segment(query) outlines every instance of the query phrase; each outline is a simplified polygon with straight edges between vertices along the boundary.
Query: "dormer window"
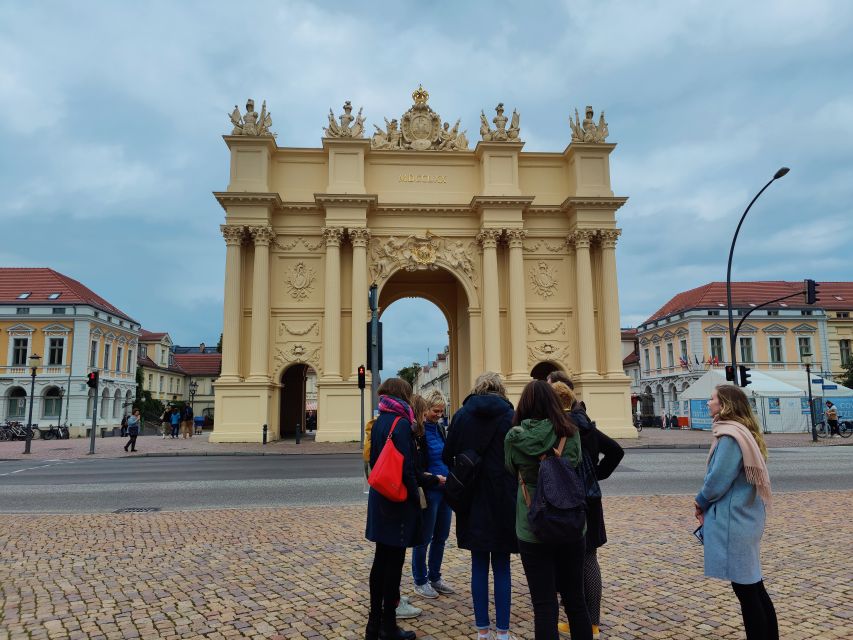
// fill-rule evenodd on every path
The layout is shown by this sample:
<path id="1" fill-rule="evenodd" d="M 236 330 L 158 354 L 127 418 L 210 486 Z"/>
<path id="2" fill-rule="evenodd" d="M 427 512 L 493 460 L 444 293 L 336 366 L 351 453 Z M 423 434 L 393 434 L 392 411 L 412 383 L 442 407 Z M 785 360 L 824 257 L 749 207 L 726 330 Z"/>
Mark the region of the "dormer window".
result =
<path id="1" fill-rule="evenodd" d="M 61 295 L 61 293 L 57 292 L 47 295 L 49 300 L 54 300 L 58 299 Z"/>
<path id="2" fill-rule="evenodd" d="M 30 297 L 31 293 L 32 292 L 22 292 L 24 293 L 20 293 L 17 297 L 17 299 L 26 299 Z"/>

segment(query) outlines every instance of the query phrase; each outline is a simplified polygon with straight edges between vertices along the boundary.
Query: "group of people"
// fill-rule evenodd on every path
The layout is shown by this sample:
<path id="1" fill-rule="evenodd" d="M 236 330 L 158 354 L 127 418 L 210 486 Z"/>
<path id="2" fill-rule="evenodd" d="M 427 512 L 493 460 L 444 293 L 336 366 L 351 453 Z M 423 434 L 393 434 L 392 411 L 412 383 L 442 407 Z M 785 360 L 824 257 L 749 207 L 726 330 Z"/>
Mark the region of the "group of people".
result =
<path id="1" fill-rule="evenodd" d="M 193 409 L 189 404 L 185 404 L 182 409 L 174 405 L 167 405 L 160 418 L 162 433 L 162 438 L 166 440 L 167 434 L 173 439 L 179 439 L 183 433 L 183 439 L 192 438 L 194 431 L 193 425 L 194 421 Z"/>
<path id="2" fill-rule="evenodd" d="M 600 635 L 602 583 L 597 551 L 607 540 L 599 481 L 609 478 L 625 454 L 619 444 L 597 429 L 567 375 L 555 370 L 545 381 L 533 380 L 525 386 L 515 408 L 510 402 L 499 373 L 482 373 L 445 432 L 441 420 L 447 401 L 437 390 L 424 397 L 414 395 L 408 381 L 391 377 L 379 387 L 378 417 L 367 426 L 365 453 L 368 474 L 388 444 L 402 455 L 402 477 L 406 498 L 395 502 L 370 486 L 365 537 L 376 545 L 369 579 L 370 605 L 364 640 L 411 640 L 417 635 L 398 626 L 398 619 L 415 617 L 422 612 L 400 591 L 407 548 L 412 548 L 411 567 L 413 593 L 427 600 L 456 593 L 442 577 L 441 568 L 452 517 L 455 510 L 457 546 L 470 552 L 470 584 L 474 624 L 478 640 L 511 640 L 511 555 L 519 554 L 530 595 L 536 640 L 557 640 L 562 633 L 576 640 L 592 640 Z M 705 541 L 705 575 L 730 580 L 741 605 L 748 640 L 778 638 L 775 611 L 762 581 L 758 552 L 770 490 L 764 441 L 745 396 L 738 386 L 720 385 L 708 405 L 716 419 L 705 481 L 693 505 L 701 526 L 695 534 Z M 531 519 L 530 495 L 536 495 L 540 468 L 551 455 L 583 478 L 586 526 L 575 542 L 561 544 L 539 540 Z M 449 500 L 461 477 L 469 484 L 466 501 Z M 568 622 L 558 620 L 561 603 Z M 490 604 L 494 606 L 494 626 L 490 614 Z"/>

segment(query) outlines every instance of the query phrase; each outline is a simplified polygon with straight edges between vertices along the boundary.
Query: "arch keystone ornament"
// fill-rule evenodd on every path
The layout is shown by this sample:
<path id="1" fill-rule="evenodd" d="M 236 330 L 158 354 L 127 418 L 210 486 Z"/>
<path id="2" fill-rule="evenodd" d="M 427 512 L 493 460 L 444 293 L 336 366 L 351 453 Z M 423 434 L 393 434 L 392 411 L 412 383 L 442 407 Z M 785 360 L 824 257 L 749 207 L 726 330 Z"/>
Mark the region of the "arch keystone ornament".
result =
<path id="1" fill-rule="evenodd" d="M 398 299 L 420 297 L 435 303 L 446 319 L 449 339 L 450 413 L 458 409 L 479 373 L 490 369 L 503 375 L 510 399 L 515 402 L 530 377 L 556 368 L 571 373 L 577 392 L 602 430 L 614 437 L 636 437 L 631 419 L 630 380 L 622 373 L 615 249 L 619 234 L 615 212 L 627 201 L 611 191 L 609 156 L 617 146 L 607 142 L 607 122 L 577 119 L 559 150 L 531 153 L 523 151 L 519 108 L 508 112 L 498 103 L 494 115 L 467 123 L 482 138 L 471 151 L 462 119 L 444 121 L 431 106 L 429 93 L 421 85 L 413 92 L 411 108 L 366 138 L 364 113 L 347 101 L 338 116 L 331 110 L 314 149 L 278 147 L 266 108 L 232 112 L 234 131 L 223 138 L 231 153 L 228 188 L 214 194 L 224 211 L 221 230 L 226 247 L 221 377 L 215 382 L 216 424 L 211 439 L 220 442 L 261 441 L 264 423 L 273 439 L 291 433 L 308 403 L 307 370 L 312 368 L 310 406 L 317 402 L 317 441 L 354 441 L 360 439 L 358 366 L 367 362 L 368 290 L 376 283 L 380 314 Z M 411 327 L 384 326 L 385 336 Z M 373 411 L 369 395 L 363 408 L 366 416 Z"/>

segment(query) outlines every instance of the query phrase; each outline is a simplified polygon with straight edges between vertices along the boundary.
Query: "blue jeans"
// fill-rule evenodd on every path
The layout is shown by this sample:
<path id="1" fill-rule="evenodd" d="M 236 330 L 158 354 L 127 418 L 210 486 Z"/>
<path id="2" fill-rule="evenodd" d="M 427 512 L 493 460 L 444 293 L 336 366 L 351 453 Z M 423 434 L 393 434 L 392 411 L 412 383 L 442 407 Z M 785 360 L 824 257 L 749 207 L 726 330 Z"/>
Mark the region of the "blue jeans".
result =
<path id="1" fill-rule="evenodd" d="M 171 427 L 171 436 L 177 438 L 179 435 L 180 424 L 178 423 L 176 424 L 172 424 Z"/>
<path id="2" fill-rule="evenodd" d="M 505 553 L 482 551 L 471 551 L 471 590 L 475 616 L 475 624 L 478 629 L 486 629 L 490 628 L 489 609 L 489 589 L 488 578 L 490 559 L 494 580 L 496 630 L 501 631 L 509 631 L 511 596 L 510 553 Z"/>
<path id="3" fill-rule="evenodd" d="M 441 567 L 446 541 L 449 535 L 452 515 L 452 510 L 446 502 L 443 491 L 427 491 L 427 508 L 423 510 L 423 531 L 427 542 L 413 548 L 411 565 L 413 578 L 416 585 L 426 584 L 427 580 L 435 582 L 441 579 Z M 427 570 L 427 547 L 429 547 L 429 555 L 428 562 L 429 570 Z"/>

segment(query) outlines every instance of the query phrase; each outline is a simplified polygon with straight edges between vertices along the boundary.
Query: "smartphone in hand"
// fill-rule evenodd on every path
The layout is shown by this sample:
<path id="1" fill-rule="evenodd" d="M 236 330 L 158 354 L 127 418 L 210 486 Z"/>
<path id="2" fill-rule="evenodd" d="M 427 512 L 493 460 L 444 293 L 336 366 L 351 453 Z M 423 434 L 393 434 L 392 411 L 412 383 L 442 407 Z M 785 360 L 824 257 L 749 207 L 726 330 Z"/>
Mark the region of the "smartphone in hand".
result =
<path id="1" fill-rule="evenodd" d="M 696 537 L 700 544 L 704 544 L 704 542 L 703 525 L 699 525 L 693 532 L 693 535 Z"/>

